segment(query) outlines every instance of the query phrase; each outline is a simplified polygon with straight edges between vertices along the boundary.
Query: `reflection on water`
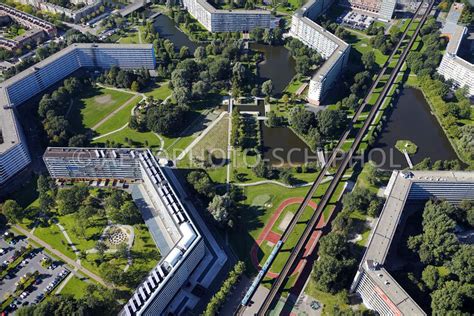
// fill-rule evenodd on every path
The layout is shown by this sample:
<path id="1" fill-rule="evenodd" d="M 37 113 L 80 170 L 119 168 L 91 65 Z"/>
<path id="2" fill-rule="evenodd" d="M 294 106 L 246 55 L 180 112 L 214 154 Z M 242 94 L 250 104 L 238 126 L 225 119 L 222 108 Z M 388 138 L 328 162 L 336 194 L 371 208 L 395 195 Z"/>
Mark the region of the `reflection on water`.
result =
<path id="1" fill-rule="evenodd" d="M 167 16 L 162 14 L 155 19 L 154 24 L 156 30 L 159 34 L 160 38 L 168 39 L 174 43 L 176 49 L 180 49 L 183 46 L 187 46 L 193 53 L 199 45 L 189 39 L 187 35 L 178 29 L 174 21 Z"/>
<path id="2" fill-rule="evenodd" d="M 316 160 L 315 154 L 313 154 L 305 142 L 300 139 L 289 127 L 282 127 L 268 128 L 262 121 L 261 125 L 263 150 L 264 152 L 264 158 L 274 165 L 285 164 L 291 163 L 292 164 L 300 165 L 306 163 L 309 156 L 311 162 L 312 161 Z"/>
<path id="3" fill-rule="evenodd" d="M 401 95 L 390 116 L 381 134 L 378 138 L 375 144 L 375 148 L 382 151 L 386 157 L 390 157 L 390 152 L 392 152 L 394 166 L 390 164 L 390 159 L 383 159 L 381 153 L 373 150 L 374 154 L 370 158 L 376 162 L 381 164 L 384 169 L 391 169 L 404 168 L 408 167 L 405 157 L 395 147 L 397 140 L 409 140 L 413 142 L 418 146 L 418 150 L 416 154 L 410 156 L 414 165 L 418 163 L 425 158 L 430 157 L 432 162 L 439 160 L 449 160 L 458 159 L 448 140 L 436 119 L 432 113 L 421 91 L 412 88 L 408 88 L 403 90 Z"/>
<path id="4" fill-rule="evenodd" d="M 251 49 L 264 53 L 265 60 L 258 64 L 259 75 L 263 82 L 264 81 L 270 79 L 272 80 L 274 88 L 273 93 L 280 94 L 291 81 L 296 73 L 295 68 L 295 62 L 289 51 L 283 46 L 274 46 L 252 43 L 250 46 Z"/>

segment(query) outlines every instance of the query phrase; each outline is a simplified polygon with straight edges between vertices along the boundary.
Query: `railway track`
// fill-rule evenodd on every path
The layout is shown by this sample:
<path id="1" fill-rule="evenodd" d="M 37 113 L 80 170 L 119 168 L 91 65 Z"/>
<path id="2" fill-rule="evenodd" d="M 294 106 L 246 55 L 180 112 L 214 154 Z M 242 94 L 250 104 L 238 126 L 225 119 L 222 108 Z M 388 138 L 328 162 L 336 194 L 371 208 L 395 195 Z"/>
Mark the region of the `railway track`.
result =
<path id="1" fill-rule="evenodd" d="M 354 154 L 358 148 L 375 117 L 400 70 L 419 32 L 430 12 L 435 2 L 431 1 L 423 14 L 419 13 L 425 2 L 421 3 L 403 34 L 389 58 L 385 63 L 371 87 L 368 94 L 354 116 L 349 127 L 345 131 L 339 140 L 335 149 L 308 192 L 292 220 L 285 231 L 280 240 L 284 243 L 286 242 L 314 194 L 342 150 L 342 146 L 349 136 L 354 130 L 353 126 L 358 120 L 360 116 L 363 112 L 376 88 L 382 79 L 401 46 L 406 38 L 411 25 L 421 14 L 421 19 L 415 31 L 409 40 L 408 44 L 401 54 L 397 63 L 376 102 L 372 107 L 362 127 L 358 130 L 354 141 L 350 149 L 345 155 L 332 180 L 328 188 L 318 204 L 316 209 L 279 275 L 274 281 L 268 294 L 259 309 L 258 315 L 265 315 L 268 311 L 300 254 L 309 237 L 315 228 L 319 220 L 324 209 L 330 200 L 335 190 Z M 245 307 L 242 306 L 235 314 L 242 314 Z"/>

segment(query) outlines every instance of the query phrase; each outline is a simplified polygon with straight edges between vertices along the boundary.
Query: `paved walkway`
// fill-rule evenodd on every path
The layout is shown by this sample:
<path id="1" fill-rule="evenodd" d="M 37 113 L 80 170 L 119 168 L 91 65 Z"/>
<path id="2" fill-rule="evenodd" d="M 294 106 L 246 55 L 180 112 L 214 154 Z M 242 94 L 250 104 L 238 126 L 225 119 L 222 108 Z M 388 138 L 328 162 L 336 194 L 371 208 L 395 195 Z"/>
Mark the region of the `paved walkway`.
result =
<path id="1" fill-rule="evenodd" d="M 280 204 L 259 235 L 255 243 L 252 247 L 250 255 L 252 263 L 257 270 L 260 270 L 261 268 L 258 257 L 258 250 L 260 246 L 263 242 L 268 241 L 274 243 L 278 242 L 280 235 L 272 231 L 273 226 L 278 219 L 281 214 L 287 206 L 294 204 L 298 204 L 302 202 L 305 198 L 299 197 L 287 199 Z M 305 264 L 304 259 L 314 248 L 318 239 L 319 239 L 320 231 L 315 231 L 311 236 L 310 240 L 307 245 L 305 249 L 305 253 L 302 260 L 301 259 L 293 273 L 294 274 L 299 273 L 304 265 Z M 266 276 L 272 278 L 276 278 L 280 274 L 269 271 L 268 270 Z M 310 201 L 309 206 L 315 209 L 317 206 L 314 201 Z M 323 227 L 322 218 L 316 227 L 318 228 Z"/>
<path id="2" fill-rule="evenodd" d="M 104 280 L 99 276 L 90 271 L 52 247 L 47 243 L 32 234 L 20 226 L 15 224 L 15 229 L 26 236 L 33 241 L 43 247 L 54 255 L 81 272 L 90 278 L 103 285 L 104 286 L 108 287 Z"/>
<path id="3" fill-rule="evenodd" d="M 63 226 L 59 223 L 56 223 L 62 233 L 66 239 L 68 243 L 68 244 L 76 255 L 77 258 L 76 261 L 78 264 L 82 264 L 81 263 L 79 258 L 80 252 L 76 247 L 70 238 L 67 232 Z"/>

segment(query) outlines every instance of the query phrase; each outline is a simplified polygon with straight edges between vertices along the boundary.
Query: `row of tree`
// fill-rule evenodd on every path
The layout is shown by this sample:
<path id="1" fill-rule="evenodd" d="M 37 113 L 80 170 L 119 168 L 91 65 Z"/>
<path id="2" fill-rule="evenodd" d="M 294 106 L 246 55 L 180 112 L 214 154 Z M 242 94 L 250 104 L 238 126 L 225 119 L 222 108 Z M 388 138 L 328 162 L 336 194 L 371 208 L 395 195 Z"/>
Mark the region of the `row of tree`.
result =
<path id="1" fill-rule="evenodd" d="M 239 261 L 230 272 L 218 292 L 213 295 L 202 314 L 206 316 L 213 316 L 218 314 L 221 307 L 231 293 L 232 290 L 235 286 L 244 272 L 245 272 L 245 264 L 241 261 Z"/>
<path id="2" fill-rule="evenodd" d="M 139 70 L 131 70 L 121 69 L 117 66 L 113 66 L 108 70 L 104 71 L 97 79 L 97 81 L 105 84 L 120 88 L 130 89 L 135 92 L 139 91 L 145 87 L 150 83 L 150 76 L 149 71 L 143 68 Z"/>

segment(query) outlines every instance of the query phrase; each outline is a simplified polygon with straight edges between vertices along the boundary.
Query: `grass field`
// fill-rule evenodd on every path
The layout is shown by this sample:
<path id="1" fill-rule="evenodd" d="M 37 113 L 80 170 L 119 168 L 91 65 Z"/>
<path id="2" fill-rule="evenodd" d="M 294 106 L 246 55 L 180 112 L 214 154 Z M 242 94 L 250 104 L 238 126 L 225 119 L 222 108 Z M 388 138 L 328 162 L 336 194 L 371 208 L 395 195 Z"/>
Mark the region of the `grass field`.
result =
<path id="1" fill-rule="evenodd" d="M 74 260 L 76 259 L 76 255 L 68 244 L 68 243 L 64 236 L 56 225 L 54 224 L 48 227 L 37 227 L 34 232 L 34 235 L 41 239 L 68 257 Z"/>
<path id="2" fill-rule="evenodd" d="M 76 131 L 80 131 L 84 128 L 91 128 L 131 98 L 133 97 L 133 94 L 115 90 L 104 88 L 97 88 L 99 87 L 90 89 L 78 98 L 74 100 L 74 103 L 68 116 L 73 127 Z"/>
<path id="3" fill-rule="evenodd" d="M 143 133 L 133 130 L 127 126 L 126 128 L 118 132 L 96 140 L 92 143 L 97 144 L 105 144 L 107 140 L 116 144 L 120 144 L 125 147 L 129 147 L 131 145 L 125 141 L 126 138 L 130 140 L 132 146 L 137 147 L 149 147 L 153 149 L 156 149 L 160 147 L 161 142 L 158 136 L 157 136 L 152 132 L 145 132 Z"/>
<path id="4" fill-rule="evenodd" d="M 86 280 L 88 280 L 86 278 L 82 279 L 78 278 L 77 276 L 73 276 L 66 284 L 62 290 L 61 290 L 60 294 L 65 295 L 71 295 L 75 298 L 78 299 L 83 297 L 86 292 L 86 289 L 88 284 Z"/>
<path id="5" fill-rule="evenodd" d="M 127 124 L 131 115 L 132 109 L 140 102 L 141 98 L 140 96 L 135 96 L 132 102 L 131 102 L 126 106 L 112 116 L 106 121 L 98 127 L 95 131 L 100 134 L 104 134 L 118 129 Z"/>
<path id="6" fill-rule="evenodd" d="M 171 95 L 172 91 L 168 86 L 168 82 L 164 82 L 159 84 L 155 84 L 151 87 L 149 87 L 145 92 L 146 97 L 151 96 L 156 100 L 164 100 L 169 96 Z"/>

